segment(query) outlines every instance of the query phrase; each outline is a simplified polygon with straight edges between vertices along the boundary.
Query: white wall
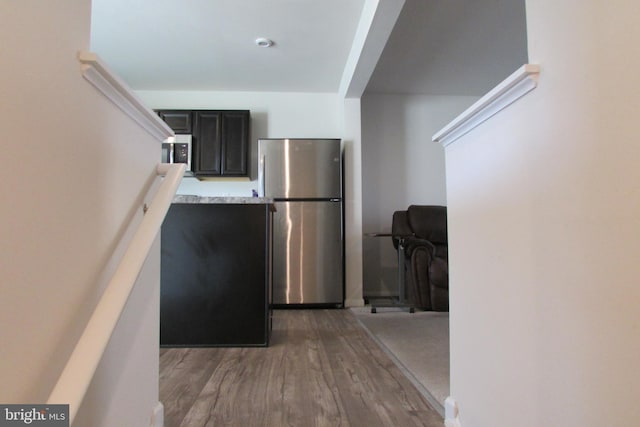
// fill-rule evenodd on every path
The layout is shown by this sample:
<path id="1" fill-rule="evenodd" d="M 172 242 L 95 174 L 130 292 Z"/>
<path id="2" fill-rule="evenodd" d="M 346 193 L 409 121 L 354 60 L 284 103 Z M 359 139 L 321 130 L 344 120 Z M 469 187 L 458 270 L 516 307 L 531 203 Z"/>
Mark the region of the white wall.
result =
<path id="1" fill-rule="evenodd" d="M 526 2 L 530 62 L 542 65 L 538 88 L 449 147 L 446 152 L 447 192 L 449 211 L 451 323 L 451 395 L 459 402 L 461 426 L 536 426 L 627 426 L 640 424 L 640 370 L 636 369 L 640 346 L 640 289 L 637 282 L 640 275 L 640 148 L 637 128 L 640 93 L 637 77 L 640 57 L 636 54 L 640 31 L 636 22 L 640 6 L 635 0 L 617 0 L 612 2 L 535 0 Z"/>
<path id="2" fill-rule="evenodd" d="M 160 260 L 160 239 L 157 237 L 112 337 L 89 388 L 82 406 L 76 416 L 74 426 L 97 427 L 111 427 L 115 424 L 125 426 L 149 426 L 153 410 L 158 405 L 159 375 L 159 311 L 160 289 L 159 282 Z"/>
<path id="3" fill-rule="evenodd" d="M 178 191 L 179 194 L 196 194 L 206 196 L 241 196 L 250 197 L 253 189 L 258 190 L 257 173 L 257 139 L 262 138 L 342 138 L 342 100 L 335 94 L 306 93 L 250 92 L 166 91 L 137 91 L 139 97 L 154 109 L 247 109 L 251 111 L 251 128 L 250 133 L 251 149 L 250 167 L 251 179 L 217 179 L 201 181 L 195 178 L 185 178 Z"/>
<path id="4" fill-rule="evenodd" d="M 431 135 L 474 102 L 477 97 L 386 94 L 366 93 L 362 100 L 362 115 L 363 141 L 362 154 L 363 232 L 390 232 L 393 211 L 406 209 L 410 204 L 446 205 L 445 167 L 444 150 L 439 144 L 431 142 Z M 365 296 L 397 295 L 397 257 L 390 238 L 363 237 L 363 271 Z"/>
<path id="5" fill-rule="evenodd" d="M 144 192 L 151 181 L 160 151 L 160 144 L 125 116 L 82 78 L 76 53 L 89 47 L 90 0 L 67 0 L 60 2 L 23 1 L 0 2 L 0 15 L 4 17 L 0 32 L 0 39 L 4 40 L 0 49 L 0 125 L 3 137 L 2 167 L 0 171 L 0 306 L 0 379 L 0 403 L 30 403 L 45 402 L 100 294 L 111 269 L 110 256 L 130 219 L 140 216 Z M 118 414 L 118 419 L 93 418 L 91 425 L 148 425 L 150 415 L 158 400 L 157 367 L 157 323 L 149 325 L 149 313 L 157 313 L 160 298 L 148 289 L 159 284 L 159 268 L 152 269 L 141 276 L 142 290 L 147 296 L 130 305 L 119 324 L 97 376 L 118 378 L 118 383 L 98 390 L 110 399 L 98 401 L 103 410 Z M 145 338 L 131 348 L 120 338 L 131 330 Z M 150 380 L 140 383 L 120 373 L 125 361 L 128 369 Z M 113 406 L 119 399 L 129 401 L 126 407 Z M 159 252 L 149 255 L 152 262 L 159 262 Z"/>
<path id="6" fill-rule="evenodd" d="M 345 241 L 345 256 L 346 260 L 345 271 L 346 282 L 345 287 L 345 307 L 364 306 L 363 293 L 362 260 L 362 155 L 361 100 L 357 98 L 346 98 L 343 105 L 344 151 L 345 175 L 344 179 Z"/>

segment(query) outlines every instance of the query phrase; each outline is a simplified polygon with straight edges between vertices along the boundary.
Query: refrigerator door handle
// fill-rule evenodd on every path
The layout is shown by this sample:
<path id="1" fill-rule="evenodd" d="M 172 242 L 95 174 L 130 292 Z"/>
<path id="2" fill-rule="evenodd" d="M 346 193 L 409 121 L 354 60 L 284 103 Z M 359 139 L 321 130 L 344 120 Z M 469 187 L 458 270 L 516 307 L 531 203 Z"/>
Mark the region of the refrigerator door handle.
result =
<path id="1" fill-rule="evenodd" d="M 266 166 L 265 161 L 265 157 L 264 155 L 259 159 L 258 178 L 258 193 L 260 197 L 265 197 L 265 185 L 264 187 L 265 181 L 265 168 Z"/>

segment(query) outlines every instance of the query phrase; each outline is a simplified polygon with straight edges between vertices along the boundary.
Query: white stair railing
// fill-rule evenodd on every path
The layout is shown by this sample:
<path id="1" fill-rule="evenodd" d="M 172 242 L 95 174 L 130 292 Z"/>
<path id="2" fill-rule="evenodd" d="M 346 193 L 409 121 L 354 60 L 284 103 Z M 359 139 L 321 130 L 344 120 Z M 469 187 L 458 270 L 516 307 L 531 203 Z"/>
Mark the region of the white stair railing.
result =
<path id="1" fill-rule="evenodd" d="M 133 237 L 74 349 L 65 367 L 48 399 L 47 404 L 69 404 L 69 416 L 71 425 L 81 404 L 118 321 L 139 275 L 151 247 L 162 224 L 184 173 L 185 164 L 158 164 L 157 174 L 165 177 Z"/>

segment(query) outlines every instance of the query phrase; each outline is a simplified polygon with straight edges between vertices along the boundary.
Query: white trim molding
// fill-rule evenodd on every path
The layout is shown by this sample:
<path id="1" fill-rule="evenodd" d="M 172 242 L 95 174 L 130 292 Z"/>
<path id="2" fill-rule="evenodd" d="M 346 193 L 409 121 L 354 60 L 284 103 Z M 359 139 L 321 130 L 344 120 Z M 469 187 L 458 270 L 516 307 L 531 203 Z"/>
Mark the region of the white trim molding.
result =
<path id="1" fill-rule="evenodd" d="M 508 77 L 433 136 L 432 141 L 440 143 L 446 147 L 476 127 L 532 90 L 537 86 L 537 81 L 540 70 L 539 65 L 533 64 L 525 64 Z"/>
<path id="2" fill-rule="evenodd" d="M 445 403 L 445 420 L 444 418 L 445 427 L 461 427 L 461 424 L 459 416 L 459 410 L 457 402 L 450 396 L 445 399 L 444 405 Z"/>
<path id="3" fill-rule="evenodd" d="M 163 404 L 159 401 L 155 407 L 154 406 L 151 418 L 150 427 L 164 427 L 164 408 Z"/>
<path id="4" fill-rule="evenodd" d="M 366 304 L 364 304 L 364 299 L 362 298 L 354 298 L 350 299 L 345 299 L 344 304 L 345 308 L 356 307 L 362 307 Z"/>
<path id="5" fill-rule="evenodd" d="M 93 85 L 111 101 L 157 140 L 162 141 L 169 137 L 174 135 L 174 132 L 150 109 L 137 97 L 124 81 L 119 78 L 115 73 L 111 71 L 105 63 L 93 52 L 82 51 L 77 54 L 78 59 L 81 64 L 81 70 L 83 77 Z"/>

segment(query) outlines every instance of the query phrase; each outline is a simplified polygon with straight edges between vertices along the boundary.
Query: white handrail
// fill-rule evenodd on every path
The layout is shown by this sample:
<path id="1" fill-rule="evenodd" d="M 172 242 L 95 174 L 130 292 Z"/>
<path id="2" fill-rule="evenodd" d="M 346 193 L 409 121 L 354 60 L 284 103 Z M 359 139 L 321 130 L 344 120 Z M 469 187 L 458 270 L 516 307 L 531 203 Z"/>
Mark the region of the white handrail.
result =
<path id="1" fill-rule="evenodd" d="M 47 401 L 48 404 L 69 404 L 69 421 L 71 425 L 80 406 L 122 312 L 172 201 L 185 170 L 185 164 L 160 164 L 157 168 L 157 175 L 166 175 L 132 239 L 124 255 L 96 307 Z"/>

